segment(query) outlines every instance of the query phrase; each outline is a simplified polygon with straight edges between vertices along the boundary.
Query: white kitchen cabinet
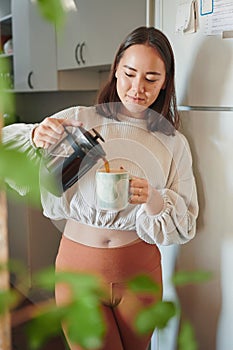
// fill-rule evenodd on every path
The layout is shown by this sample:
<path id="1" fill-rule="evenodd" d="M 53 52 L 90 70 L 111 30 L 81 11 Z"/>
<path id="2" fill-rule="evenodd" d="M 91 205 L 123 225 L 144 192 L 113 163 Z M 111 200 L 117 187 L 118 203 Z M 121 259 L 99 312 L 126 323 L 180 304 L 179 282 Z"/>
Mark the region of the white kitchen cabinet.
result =
<path id="1" fill-rule="evenodd" d="M 84 67 L 91 67 L 109 65 L 112 63 L 115 53 L 120 43 L 129 32 L 140 25 L 145 25 L 148 15 L 147 7 L 154 1 L 138 0 L 127 0 L 123 1 L 103 0 L 75 0 L 76 10 L 70 10 L 67 14 L 65 25 L 57 31 L 57 64 L 58 70 L 74 69 Z"/>
<path id="2" fill-rule="evenodd" d="M 56 38 L 54 26 L 44 19 L 41 15 L 35 1 L 27 0 L 11 0 L 12 16 L 12 31 L 13 39 L 14 61 L 14 87 L 15 91 L 37 91 L 56 90 L 57 88 L 56 50 Z"/>

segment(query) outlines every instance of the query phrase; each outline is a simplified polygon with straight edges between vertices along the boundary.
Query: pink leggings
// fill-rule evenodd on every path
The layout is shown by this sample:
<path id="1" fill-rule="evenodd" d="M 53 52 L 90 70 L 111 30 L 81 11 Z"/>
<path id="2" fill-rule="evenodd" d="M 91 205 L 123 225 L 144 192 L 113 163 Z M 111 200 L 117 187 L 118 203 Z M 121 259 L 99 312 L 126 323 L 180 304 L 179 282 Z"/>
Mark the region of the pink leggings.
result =
<path id="1" fill-rule="evenodd" d="M 72 241 L 63 236 L 60 245 L 56 261 L 56 271 L 70 271 L 90 273 L 101 276 L 104 281 L 107 288 L 107 299 L 101 302 L 102 311 L 106 321 L 107 330 L 104 339 L 103 346 L 97 350 L 146 350 L 149 344 L 150 340 L 152 334 L 141 335 L 135 330 L 134 321 L 139 311 L 143 309 L 156 301 L 161 299 L 162 291 L 161 258 L 160 253 L 156 245 L 150 245 L 141 240 L 129 245 L 113 248 L 97 248 L 83 245 Z M 148 275 L 161 286 L 160 294 L 151 296 L 135 294 L 128 290 L 125 282 L 130 278 L 141 273 Z M 60 305 L 68 300 L 69 296 L 69 291 L 64 284 L 57 284 L 55 293 L 57 305 Z M 81 346 L 71 344 L 67 338 L 71 350 L 81 350 Z"/>

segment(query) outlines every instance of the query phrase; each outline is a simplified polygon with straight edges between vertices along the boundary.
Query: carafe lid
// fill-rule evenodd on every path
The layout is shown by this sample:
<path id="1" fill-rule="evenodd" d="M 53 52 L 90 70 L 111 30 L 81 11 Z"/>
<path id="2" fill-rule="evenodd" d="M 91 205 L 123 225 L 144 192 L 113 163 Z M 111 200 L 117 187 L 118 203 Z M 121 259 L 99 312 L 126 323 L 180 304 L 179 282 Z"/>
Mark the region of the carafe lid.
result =
<path id="1" fill-rule="evenodd" d="M 103 157 L 106 155 L 105 152 L 100 144 L 99 145 L 98 139 L 100 139 L 103 143 L 104 141 L 104 140 L 102 136 L 93 128 L 91 129 L 93 133 L 93 135 L 91 132 L 80 126 L 81 127 L 77 127 L 83 136 L 79 137 L 77 138 L 79 139 L 75 139 L 71 133 L 65 128 L 66 130 L 70 135 L 73 139 L 77 147 L 81 147 L 85 153 L 86 153 L 91 150 L 96 152 L 97 153 L 99 157 Z"/>

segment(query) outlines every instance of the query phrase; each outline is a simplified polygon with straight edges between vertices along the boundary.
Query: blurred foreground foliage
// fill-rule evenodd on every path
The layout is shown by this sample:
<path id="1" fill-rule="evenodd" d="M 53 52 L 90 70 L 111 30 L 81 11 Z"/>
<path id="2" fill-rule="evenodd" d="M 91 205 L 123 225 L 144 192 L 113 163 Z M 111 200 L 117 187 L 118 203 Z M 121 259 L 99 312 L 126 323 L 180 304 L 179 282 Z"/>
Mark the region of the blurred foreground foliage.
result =
<path id="1" fill-rule="evenodd" d="M 17 189 L 22 188 L 26 189 L 30 188 L 30 190 L 25 197 L 22 197 L 23 200 L 29 200 L 32 204 L 39 205 L 40 201 L 39 190 L 39 182 L 38 178 L 39 170 L 37 164 L 33 163 L 25 154 L 14 149 L 7 148 L 0 144 L 0 191 L 6 181 L 11 184 L 16 184 Z M 3 126 L 3 114 L 7 112 L 14 113 L 14 96 L 13 91 L 9 91 L 8 87 L 8 83 L 4 78 L 5 74 L 11 71 L 9 63 L 6 59 L 0 59 L 0 125 Z M 36 0 L 38 7 L 38 9 L 41 13 L 43 17 L 54 25 L 59 26 L 63 23 L 65 16 L 65 12 L 64 5 L 62 0 Z M 10 191 L 11 195 L 15 192 Z"/>
<path id="2" fill-rule="evenodd" d="M 65 17 L 64 2 L 61 0 L 37 0 L 37 2 L 39 10 L 44 18 L 53 24 L 57 26 L 59 26 L 64 23 Z"/>
<path id="3" fill-rule="evenodd" d="M 10 68 L 9 63 L 7 60 L 1 59 L 0 62 L 0 114 L 2 114 L 6 111 L 9 111 L 14 112 L 14 95 L 8 91 L 8 83 L 5 78 L 4 78 L 7 73 L 10 72 Z"/>
<path id="4" fill-rule="evenodd" d="M 54 293 L 55 285 L 60 283 L 68 289 L 70 297 L 68 302 L 61 305 L 56 305 L 53 297 L 35 305 L 31 305 L 20 308 L 16 308 L 22 301 L 22 297 L 14 290 L 0 292 L 0 313 L 4 313 L 8 309 L 12 311 L 13 327 L 24 323 L 30 350 L 39 350 L 46 342 L 50 338 L 61 334 L 61 323 L 65 324 L 70 339 L 75 343 L 79 344 L 86 349 L 95 349 L 101 346 L 106 329 L 104 317 L 101 311 L 101 303 L 106 297 L 106 291 L 102 284 L 100 279 L 93 275 L 71 272 L 55 272 L 53 266 L 34 275 L 34 282 L 37 288 Z M 135 319 L 135 330 L 142 334 L 149 333 L 155 329 L 164 329 L 172 317 L 181 314 L 181 310 L 174 302 L 168 301 L 159 301 L 140 312 Z M 148 296 L 157 297 L 160 292 L 160 288 L 150 277 L 143 275 L 139 275 L 127 282 L 129 289 L 134 293 L 145 294 Z M 181 325 L 181 329 L 178 338 L 178 350 L 197 350 L 198 348 L 194 330 L 191 324 L 185 320 Z M 206 274 L 201 271 L 181 271 L 176 274 L 183 273 L 182 285 L 192 284 L 208 281 L 212 274 Z M 19 287 L 26 275 L 25 270 L 16 263 L 10 266 L 11 272 L 17 276 L 17 281 Z M 177 279 L 175 273 L 173 280 Z"/>
<path id="5" fill-rule="evenodd" d="M 53 324 L 52 331 L 56 333 L 60 332 L 61 322 L 65 324 L 69 338 L 73 343 L 77 343 L 87 349 L 94 349 L 100 347 L 105 331 L 105 324 L 103 316 L 100 309 L 100 300 L 104 298 L 104 290 L 101 285 L 101 281 L 97 277 L 93 275 L 70 272 L 57 272 L 55 276 L 53 269 L 49 269 L 37 274 L 36 281 L 38 286 L 53 292 L 55 283 L 65 284 L 69 291 L 71 301 L 63 306 L 56 307 L 53 303 L 49 306 L 47 305 L 37 318 L 32 322 L 30 322 L 29 336 L 29 340 L 32 347 L 37 349 L 46 339 L 50 334 L 49 319 Z M 48 327 L 44 326 L 47 323 Z"/>
<path id="6" fill-rule="evenodd" d="M 22 197 L 17 197 L 25 201 L 26 200 L 30 202 L 31 204 L 39 206 L 40 202 L 39 175 L 39 165 L 29 159 L 26 154 L 13 149 L 0 145 L 0 187 L 2 187 L 6 190 L 8 189 L 9 196 L 14 196 L 12 197 L 16 199 L 16 192 L 9 189 L 6 185 L 7 183 L 13 186 L 16 190 L 20 190 L 25 191 L 26 195 Z"/>

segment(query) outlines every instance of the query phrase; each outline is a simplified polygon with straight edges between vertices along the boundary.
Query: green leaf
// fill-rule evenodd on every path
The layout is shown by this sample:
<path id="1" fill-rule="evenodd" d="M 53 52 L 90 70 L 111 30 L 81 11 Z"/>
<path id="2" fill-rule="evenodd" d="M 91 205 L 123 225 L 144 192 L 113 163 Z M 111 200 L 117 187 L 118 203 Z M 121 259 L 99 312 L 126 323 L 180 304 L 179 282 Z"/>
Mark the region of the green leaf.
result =
<path id="1" fill-rule="evenodd" d="M 0 145 L 0 180 L 6 180 L 6 179 L 11 181 L 17 185 L 17 187 L 22 187 L 30 189 L 28 196 L 34 203 L 38 204 L 40 196 L 39 181 L 39 166 L 33 161 L 29 159 L 25 153 L 20 152 L 16 150 L 6 148 L 2 145 Z"/>
<path id="2" fill-rule="evenodd" d="M 55 270 L 54 266 L 53 266 L 39 272 L 34 275 L 33 282 L 36 286 L 50 291 L 53 290 L 54 290 L 55 284 Z"/>
<path id="3" fill-rule="evenodd" d="M 60 308 L 55 305 L 50 305 L 49 307 L 40 310 L 40 314 L 38 315 L 32 320 L 28 324 L 26 328 L 28 337 L 28 341 L 30 345 L 30 350 L 39 349 L 44 344 L 49 337 L 57 335 L 61 332 L 61 322 L 64 317 L 65 313 L 65 308 Z"/>
<path id="4" fill-rule="evenodd" d="M 37 3 L 40 11 L 42 15 L 45 19 L 53 24 L 60 26 L 64 21 L 65 13 L 61 0 L 37 0 Z"/>
<path id="5" fill-rule="evenodd" d="M 2 314 L 14 307 L 16 306 L 19 300 L 19 296 L 15 291 L 9 290 L 8 291 L 0 290 L 0 314 Z"/>
<path id="6" fill-rule="evenodd" d="M 25 287 L 25 282 L 28 278 L 28 274 L 26 273 L 26 269 L 23 263 L 22 262 L 11 259 L 12 260 L 9 260 L 5 263 L 1 263 L 0 266 L 0 274 L 4 273 L 4 272 L 8 274 L 10 273 L 12 278 L 14 278 L 14 284 L 15 288 L 13 289 L 9 289 L 8 291 L 2 290 L 0 290 L 0 313 L 5 312 L 6 309 L 10 309 L 17 306 L 22 300 L 23 299 L 22 295 L 16 291 L 22 289 L 19 287 L 23 286 L 24 291 L 26 292 Z"/>
<path id="7" fill-rule="evenodd" d="M 105 329 L 105 325 L 102 314 L 100 310 L 100 296 L 103 292 L 98 278 L 92 275 L 73 272 L 55 272 L 53 268 L 49 268 L 37 274 L 35 280 L 38 285 L 44 288 L 53 288 L 55 281 L 58 283 L 65 283 L 70 287 L 71 293 L 71 298 L 70 303 L 63 308 L 63 313 L 62 320 L 66 325 L 67 331 L 72 342 L 79 344 L 86 349 L 96 349 L 101 345 Z M 42 328 L 38 334 L 33 331 L 30 342 L 34 349 L 39 347 L 49 335 L 48 331 L 43 330 L 43 326 L 43 322 L 34 321 L 34 327 L 42 327 Z"/>
<path id="8" fill-rule="evenodd" d="M 80 273 L 70 272 L 64 271 L 66 272 L 60 272 L 56 273 L 56 283 L 60 282 L 64 282 L 68 284 L 72 290 L 72 293 L 77 297 L 85 296 L 87 294 L 85 293 L 90 293 L 94 294 L 98 296 L 102 294 L 103 294 L 103 289 L 101 288 L 101 284 L 99 278 L 96 276 L 90 274 Z"/>
<path id="9" fill-rule="evenodd" d="M 153 279 L 148 276 L 144 275 L 139 275 L 133 278 L 128 281 L 128 286 L 133 292 L 146 293 L 156 293 L 160 291 L 160 287 Z"/>
<path id="10" fill-rule="evenodd" d="M 6 91 L 9 89 L 9 83 L 2 77 L 6 74 L 10 72 L 10 66 L 8 61 L 3 59 L 1 59 L 0 62 L 0 74 L 1 72 L 0 81 L 0 113 L 4 113 L 7 111 L 13 113 L 14 111 L 14 103 L 13 94 Z"/>
<path id="11" fill-rule="evenodd" d="M 193 284 L 205 282 L 211 279 L 212 275 L 212 273 L 211 272 L 203 271 L 180 271 L 175 273 L 172 279 L 174 285 L 179 286 L 190 284 Z"/>
<path id="12" fill-rule="evenodd" d="M 147 333 L 152 331 L 156 328 L 161 329 L 165 328 L 168 322 L 172 317 L 176 315 L 177 311 L 177 309 L 175 303 L 167 301 L 159 301 L 159 302 L 140 312 L 136 320 L 136 327 L 140 333 Z"/>
<path id="13" fill-rule="evenodd" d="M 1 264 L 0 267 L 0 271 L 3 270 L 8 270 L 12 273 L 15 273 L 19 279 L 21 279 L 25 278 L 28 274 L 28 272 L 24 263 L 18 260 L 11 259 L 9 260 L 8 260 L 6 264 Z"/>
<path id="14" fill-rule="evenodd" d="M 65 323 L 67 327 L 67 331 L 69 335 L 70 340 L 74 343 L 79 344 L 86 349 L 95 349 L 101 346 L 103 338 L 105 331 L 105 325 L 104 321 L 103 316 L 100 310 L 100 306 L 96 299 L 91 296 L 87 296 L 86 298 L 81 298 L 72 303 L 65 319 Z"/>
<path id="15" fill-rule="evenodd" d="M 182 324 L 180 332 L 178 338 L 178 350 L 196 350 L 198 349 L 198 345 L 196 340 L 195 337 L 194 330 L 190 323 L 186 321 Z"/>

